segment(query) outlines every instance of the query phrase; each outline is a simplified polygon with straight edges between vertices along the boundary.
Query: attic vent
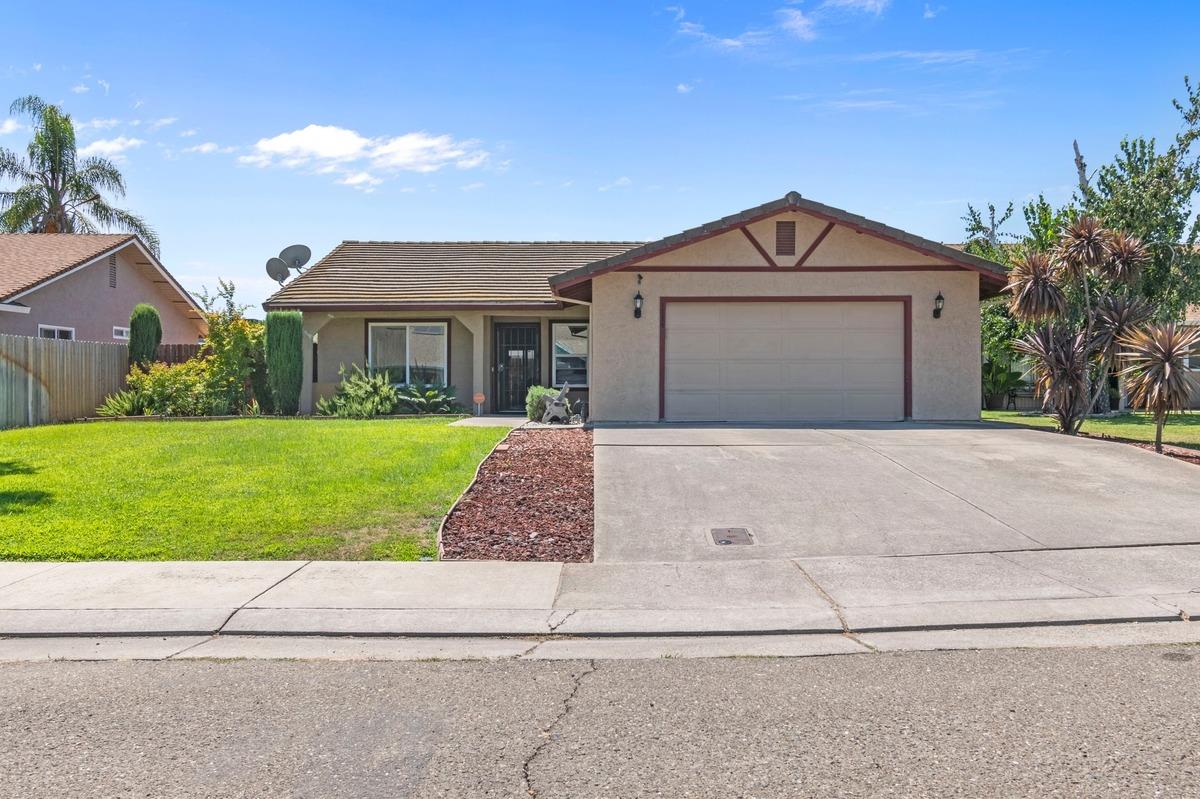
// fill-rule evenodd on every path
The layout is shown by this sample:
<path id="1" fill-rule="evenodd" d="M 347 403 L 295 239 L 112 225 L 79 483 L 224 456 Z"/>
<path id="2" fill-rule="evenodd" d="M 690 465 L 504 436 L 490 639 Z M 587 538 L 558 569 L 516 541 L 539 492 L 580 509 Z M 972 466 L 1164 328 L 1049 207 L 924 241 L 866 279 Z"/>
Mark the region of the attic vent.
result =
<path id="1" fill-rule="evenodd" d="M 775 251 L 775 255 L 792 256 L 796 255 L 796 223 L 793 221 L 776 221 Z"/>
<path id="2" fill-rule="evenodd" d="M 108 257 L 109 279 L 109 284 L 110 288 L 116 288 L 117 284 L 117 260 L 116 255 L 111 255 Z"/>

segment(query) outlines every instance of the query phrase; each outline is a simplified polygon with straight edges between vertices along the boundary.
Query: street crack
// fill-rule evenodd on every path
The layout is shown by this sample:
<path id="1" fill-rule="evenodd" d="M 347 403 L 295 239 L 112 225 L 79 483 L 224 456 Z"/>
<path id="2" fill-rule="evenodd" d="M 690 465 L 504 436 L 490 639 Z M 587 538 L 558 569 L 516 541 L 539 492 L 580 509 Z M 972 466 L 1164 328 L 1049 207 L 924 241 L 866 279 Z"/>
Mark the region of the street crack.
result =
<path id="1" fill-rule="evenodd" d="M 597 670 L 596 660 L 587 660 L 586 668 L 573 675 L 573 683 L 570 691 L 563 701 L 562 708 L 558 715 L 541 731 L 542 739 L 524 762 L 522 766 L 522 784 L 527 794 L 532 797 L 537 797 L 541 792 L 533 785 L 531 777 L 531 768 L 534 763 L 553 739 L 553 731 L 569 714 L 571 710 L 571 703 L 579 691 L 585 678 Z"/>

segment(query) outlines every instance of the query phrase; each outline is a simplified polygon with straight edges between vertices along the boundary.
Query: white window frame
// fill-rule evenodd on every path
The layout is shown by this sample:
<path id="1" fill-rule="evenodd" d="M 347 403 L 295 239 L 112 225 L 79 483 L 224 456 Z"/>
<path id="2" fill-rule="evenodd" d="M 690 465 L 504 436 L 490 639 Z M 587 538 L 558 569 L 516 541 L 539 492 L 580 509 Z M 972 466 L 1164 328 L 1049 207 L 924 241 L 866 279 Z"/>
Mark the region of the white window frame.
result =
<path id="1" fill-rule="evenodd" d="M 587 351 L 584 356 L 587 381 L 582 384 L 572 384 L 572 388 L 590 388 L 590 345 L 591 341 L 590 320 L 552 320 L 550 332 L 550 348 L 552 386 L 561 388 L 563 384 L 558 378 L 557 359 L 557 354 L 554 350 L 555 334 L 554 327 L 559 326 L 582 326 L 587 328 Z"/>
<path id="2" fill-rule="evenodd" d="M 113 326 L 113 339 L 120 341 L 128 341 L 130 338 L 130 328 L 125 326 Z"/>
<path id="3" fill-rule="evenodd" d="M 76 336 L 75 328 L 65 326 L 49 324 L 42 324 L 38 323 L 37 328 L 38 338 L 48 338 L 52 340 L 75 340 Z M 57 333 L 63 331 L 69 331 L 70 335 L 70 339 L 62 339 L 58 337 Z M 43 331 L 55 331 L 56 335 L 52 337 L 43 337 Z"/>
<path id="4" fill-rule="evenodd" d="M 449 326 L 446 321 L 397 320 L 395 321 L 386 321 L 368 322 L 367 347 L 367 364 L 369 372 L 373 372 L 375 367 L 373 361 L 373 337 L 370 330 L 375 327 L 405 328 L 405 361 L 404 382 L 394 385 L 406 386 L 411 384 L 411 327 L 440 327 L 443 332 L 443 359 L 446 375 L 445 385 L 449 385 L 450 372 L 449 349 Z"/>

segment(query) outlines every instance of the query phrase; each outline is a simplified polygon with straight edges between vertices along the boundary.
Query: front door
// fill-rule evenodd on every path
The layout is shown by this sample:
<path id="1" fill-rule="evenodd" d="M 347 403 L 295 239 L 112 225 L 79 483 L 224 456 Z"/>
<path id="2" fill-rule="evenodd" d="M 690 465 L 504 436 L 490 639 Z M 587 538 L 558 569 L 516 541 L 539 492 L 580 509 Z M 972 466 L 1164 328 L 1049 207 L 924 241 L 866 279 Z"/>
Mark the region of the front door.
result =
<path id="1" fill-rule="evenodd" d="M 497 323 L 494 327 L 495 357 L 496 409 L 499 413 L 513 412 L 524 412 L 526 395 L 530 387 L 538 383 L 540 374 L 539 351 L 540 326 L 536 323 Z"/>

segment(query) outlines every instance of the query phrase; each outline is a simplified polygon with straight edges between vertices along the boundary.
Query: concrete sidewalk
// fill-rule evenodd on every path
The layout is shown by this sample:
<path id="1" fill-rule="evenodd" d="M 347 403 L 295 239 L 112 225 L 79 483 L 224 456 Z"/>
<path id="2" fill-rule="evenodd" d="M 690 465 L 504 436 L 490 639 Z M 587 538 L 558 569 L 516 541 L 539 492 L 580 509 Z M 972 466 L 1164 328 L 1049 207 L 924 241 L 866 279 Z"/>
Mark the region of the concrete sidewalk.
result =
<path id="1" fill-rule="evenodd" d="M 904 557 L 864 557 L 684 563 L 302 562 L 228 562 L 0 563 L 0 637 L 196 635 L 371 636 L 600 636 L 851 634 L 973 628 L 1176 621 L 1200 613 L 1200 544 Z"/>

